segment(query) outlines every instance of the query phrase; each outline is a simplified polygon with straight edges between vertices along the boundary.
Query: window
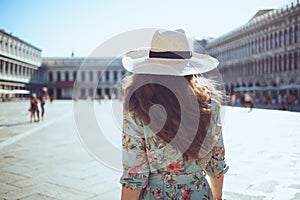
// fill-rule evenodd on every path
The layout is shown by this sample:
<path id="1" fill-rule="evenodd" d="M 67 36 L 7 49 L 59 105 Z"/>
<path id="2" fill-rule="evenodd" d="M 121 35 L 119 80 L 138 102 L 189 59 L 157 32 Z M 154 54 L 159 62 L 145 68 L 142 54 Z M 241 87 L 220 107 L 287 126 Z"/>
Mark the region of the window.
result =
<path id="1" fill-rule="evenodd" d="M 73 80 L 75 81 L 76 80 L 77 72 L 75 70 L 73 73 Z"/>
<path id="2" fill-rule="evenodd" d="M 292 70 L 292 54 L 289 54 L 288 63 L 288 69 L 291 70 Z"/>
<path id="3" fill-rule="evenodd" d="M 286 71 L 287 69 L 287 55 L 284 55 L 284 60 L 283 71 Z"/>
<path id="4" fill-rule="evenodd" d="M 49 77 L 48 78 L 51 83 L 53 80 L 53 76 L 52 72 L 49 72 Z"/>
<path id="5" fill-rule="evenodd" d="M 275 32 L 274 41 L 275 41 L 275 45 L 274 45 L 276 49 L 278 46 L 279 39 L 277 33 Z"/>
<path id="6" fill-rule="evenodd" d="M 61 74 L 58 70 L 57 75 L 57 81 L 60 81 L 61 79 Z"/>
<path id="7" fill-rule="evenodd" d="M 7 62 L 6 61 L 5 73 L 8 74 L 9 74 L 9 65 L 8 67 L 9 63 Z"/>
<path id="8" fill-rule="evenodd" d="M 106 80 L 108 83 L 109 79 L 109 71 L 106 71 Z"/>
<path id="9" fill-rule="evenodd" d="M 284 46 L 288 45 L 289 43 L 288 33 L 286 29 L 284 32 Z"/>
<path id="10" fill-rule="evenodd" d="M 282 46 L 284 42 L 284 40 L 282 32 L 280 30 L 279 35 L 279 47 L 283 47 Z"/>
<path id="11" fill-rule="evenodd" d="M 14 75 L 17 75 L 18 71 L 18 65 L 16 64 L 14 64 Z"/>
<path id="12" fill-rule="evenodd" d="M 298 26 L 296 26 L 295 29 L 294 39 L 295 43 L 299 42 L 300 38 L 300 34 L 298 28 Z"/>
<path id="13" fill-rule="evenodd" d="M 290 26 L 289 33 L 289 44 L 292 44 L 293 43 L 292 39 L 293 41 L 293 31 L 291 27 Z"/>
<path id="14" fill-rule="evenodd" d="M 65 73 L 65 81 L 69 81 L 69 72 L 67 70 Z"/>
<path id="15" fill-rule="evenodd" d="M 117 82 L 118 76 L 117 71 L 114 71 L 114 81 Z"/>
<path id="16" fill-rule="evenodd" d="M 294 69 L 298 69 L 298 60 L 299 62 L 298 54 L 296 51 L 294 54 Z"/>
<path id="17" fill-rule="evenodd" d="M 22 75 L 22 66 L 20 64 L 19 69 L 19 75 Z"/>
<path id="18" fill-rule="evenodd" d="M 278 62 L 279 69 L 278 72 L 282 71 L 282 58 L 283 57 L 279 56 L 279 62 L 278 60 L 279 64 Z"/>

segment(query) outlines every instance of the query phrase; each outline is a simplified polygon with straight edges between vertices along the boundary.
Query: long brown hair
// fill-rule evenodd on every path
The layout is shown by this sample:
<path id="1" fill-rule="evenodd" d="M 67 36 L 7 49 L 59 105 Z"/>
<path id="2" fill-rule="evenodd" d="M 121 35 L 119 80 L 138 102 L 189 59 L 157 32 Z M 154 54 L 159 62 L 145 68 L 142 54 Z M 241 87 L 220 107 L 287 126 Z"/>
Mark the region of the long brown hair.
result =
<path id="1" fill-rule="evenodd" d="M 206 79 L 193 75 L 192 75 L 182 77 L 163 75 L 135 74 L 126 79 L 123 87 L 125 96 L 124 103 L 124 112 L 131 112 L 142 124 L 146 126 L 150 124 L 150 128 L 155 132 L 157 137 L 168 143 L 172 142 L 172 146 L 179 150 L 188 158 L 199 158 L 199 152 L 209 127 L 212 113 L 208 106 L 211 100 L 211 94 L 214 89 L 213 85 Z M 164 110 L 157 110 L 154 114 L 149 113 L 153 105 L 158 105 L 162 106 Z M 166 115 L 165 122 L 161 128 L 161 122 L 164 117 L 163 115 Z M 176 136 L 178 139 L 171 141 Z M 182 117 L 186 118 L 183 121 Z"/>

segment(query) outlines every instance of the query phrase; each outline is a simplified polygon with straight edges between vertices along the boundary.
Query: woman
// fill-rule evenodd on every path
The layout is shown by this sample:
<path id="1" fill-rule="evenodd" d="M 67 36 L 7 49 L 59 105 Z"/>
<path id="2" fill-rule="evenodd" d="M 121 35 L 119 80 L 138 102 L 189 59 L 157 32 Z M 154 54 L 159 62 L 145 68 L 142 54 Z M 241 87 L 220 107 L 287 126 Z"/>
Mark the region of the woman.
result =
<path id="1" fill-rule="evenodd" d="M 42 111 L 41 116 L 42 120 L 44 120 L 45 110 L 45 105 L 47 98 L 47 88 L 45 87 L 42 88 L 40 103 L 41 105 L 41 109 Z"/>
<path id="2" fill-rule="evenodd" d="M 158 31 L 153 35 L 150 51 L 136 51 L 128 52 L 123 59 L 124 67 L 134 74 L 125 80 L 124 91 L 125 95 L 124 108 L 123 139 L 122 143 L 123 149 L 123 174 L 120 180 L 122 184 L 122 200 L 147 199 L 222 199 L 223 175 L 228 169 L 224 159 L 225 152 L 221 130 L 220 109 L 221 93 L 216 90 L 211 82 L 197 75 L 214 69 L 218 64 L 217 60 L 207 55 L 199 54 L 190 51 L 186 35 L 181 31 Z M 211 187 L 205 177 L 206 173 L 210 177 Z"/>
<path id="3" fill-rule="evenodd" d="M 38 107 L 38 100 L 36 94 L 37 93 L 33 93 L 30 99 L 30 123 L 32 122 L 32 117 L 34 120 L 34 122 L 38 122 L 38 120 L 36 118 L 36 114 Z"/>

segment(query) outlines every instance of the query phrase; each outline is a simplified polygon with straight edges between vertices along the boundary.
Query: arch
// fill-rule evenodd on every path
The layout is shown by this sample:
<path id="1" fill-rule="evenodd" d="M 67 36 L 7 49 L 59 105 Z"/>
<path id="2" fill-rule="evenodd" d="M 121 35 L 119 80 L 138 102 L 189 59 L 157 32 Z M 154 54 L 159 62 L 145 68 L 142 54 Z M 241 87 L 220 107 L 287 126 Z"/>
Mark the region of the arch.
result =
<path id="1" fill-rule="evenodd" d="M 293 30 L 291 26 L 289 29 L 289 44 L 292 44 L 293 42 Z"/>
<path id="2" fill-rule="evenodd" d="M 299 36 L 298 29 L 298 25 L 296 25 L 294 29 L 294 42 L 297 43 L 299 38 L 297 37 L 299 37 L 298 34 Z"/>
<path id="3" fill-rule="evenodd" d="M 295 52 L 294 55 L 294 69 L 298 69 L 298 63 L 299 59 L 298 56 L 298 52 Z"/>
<path id="4" fill-rule="evenodd" d="M 61 74 L 59 70 L 57 73 L 57 81 L 61 81 Z"/>
<path id="5" fill-rule="evenodd" d="M 282 57 L 283 56 L 279 55 L 278 62 L 278 72 L 282 71 Z"/>
<path id="6" fill-rule="evenodd" d="M 274 47 L 277 48 L 278 46 L 278 41 L 279 41 L 277 32 L 275 32 L 274 37 Z"/>
<path id="7" fill-rule="evenodd" d="M 48 74 L 48 81 L 51 82 L 53 81 L 53 72 L 51 70 Z"/>
<path id="8" fill-rule="evenodd" d="M 284 32 L 284 40 L 283 38 L 284 42 L 284 46 L 288 45 L 289 43 L 289 41 L 287 29 L 285 29 Z"/>
<path id="9" fill-rule="evenodd" d="M 277 46 L 282 47 L 283 43 L 282 38 L 282 31 L 280 29 L 279 36 L 279 45 Z"/>
<path id="10" fill-rule="evenodd" d="M 292 58 L 292 53 L 289 53 L 288 58 L 288 70 L 292 70 L 292 66 L 293 68 L 292 63 L 293 59 Z"/>
<path id="11" fill-rule="evenodd" d="M 283 63 L 284 61 L 283 66 L 283 71 L 286 71 L 288 66 L 287 65 L 287 56 L 285 53 L 284 56 Z"/>
<path id="12" fill-rule="evenodd" d="M 274 48 L 274 44 L 272 43 L 274 43 L 273 39 L 274 41 L 273 34 L 271 32 L 270 37 L 270 49 L 273 49 Z"/>
<path id="13" fill-rule="evenodd" d="M 274 87 L 277 87 L 277 85 L 275 81 L 272 81 L 270 85 Z"/>
<path id="14" fill-rule="evenodd" d="M 65 73 L 65 80 L 68 81 L 69 81 L 69 72 L 67 70 Z"/>

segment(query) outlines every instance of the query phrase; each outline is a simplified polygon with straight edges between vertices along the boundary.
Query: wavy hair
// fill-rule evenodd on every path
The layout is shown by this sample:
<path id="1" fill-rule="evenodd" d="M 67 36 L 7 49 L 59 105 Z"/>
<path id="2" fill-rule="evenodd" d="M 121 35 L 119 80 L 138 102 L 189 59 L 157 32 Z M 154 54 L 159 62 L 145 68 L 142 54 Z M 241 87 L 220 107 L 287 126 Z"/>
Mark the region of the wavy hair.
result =
<path id="1" fill-rule="evenodd" d="M 219 95 L 212 82 L 205 78 L 194 75 L 183 76 L 185 77 L 163 75 L 133 74 L 125 79 L 123 84 L 124 102 L 124 113 L 129 112 L 145 126 L 150 125 L 150 128 L 155 132 L 157 137 L 163 140 L 168 144 L 172 141 L 173 147 L 181 151 L 186 159 L 194 158 L 198 159 L 201 146 L 204 141 L 206 134 L 210 124 L 212 112 L 208 106 L 211 100 L 211 92 Z M 151 112 L 151 107 L 155 105 L 159 105 L 164 108 L 156 110 L 156 112 Z M 165 123 L 161 125 L 163 119 L 165 119 Z M 172 140 L 176 136 L 176 140 Z M 183 116 L 185 119 L 181 119 Z"/>

